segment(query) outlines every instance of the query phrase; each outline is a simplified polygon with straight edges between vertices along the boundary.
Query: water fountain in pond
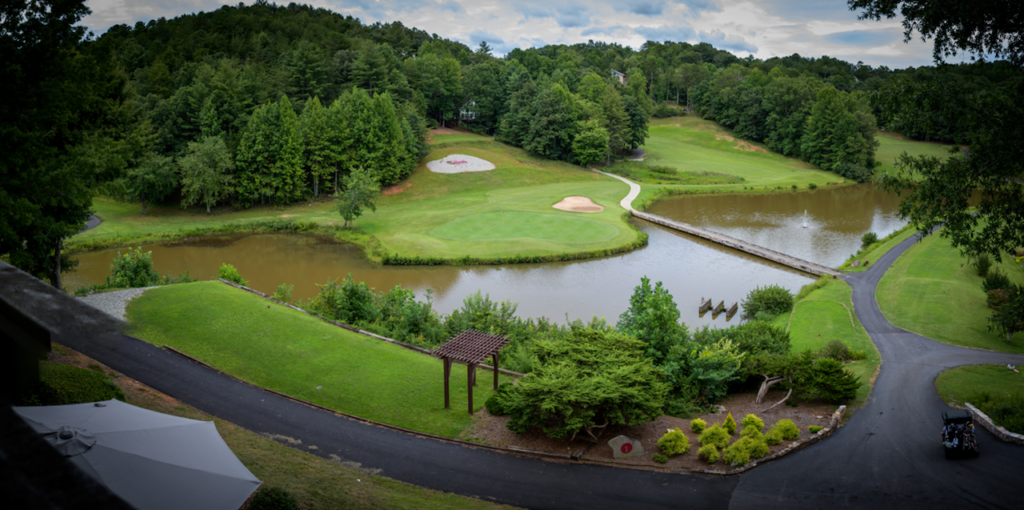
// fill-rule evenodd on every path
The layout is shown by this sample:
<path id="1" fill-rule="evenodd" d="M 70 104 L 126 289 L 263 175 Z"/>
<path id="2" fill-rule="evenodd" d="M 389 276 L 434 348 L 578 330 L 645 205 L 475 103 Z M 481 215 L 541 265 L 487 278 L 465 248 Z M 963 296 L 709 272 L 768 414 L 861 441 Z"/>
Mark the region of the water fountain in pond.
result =
<path id="1" fill-rule="evenodd" d="M 802 227 L 804 228 L 808 228 L 807 219 L 807 211 L 805 208 L 805 213 Z"/>

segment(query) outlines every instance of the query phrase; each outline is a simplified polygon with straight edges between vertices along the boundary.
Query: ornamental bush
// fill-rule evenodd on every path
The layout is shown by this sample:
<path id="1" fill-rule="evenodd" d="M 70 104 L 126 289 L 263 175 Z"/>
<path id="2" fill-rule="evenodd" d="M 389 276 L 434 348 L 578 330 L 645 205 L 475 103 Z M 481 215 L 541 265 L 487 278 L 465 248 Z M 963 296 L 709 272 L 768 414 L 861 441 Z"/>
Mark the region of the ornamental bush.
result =
<path id="1" fill-rule="evenodd" d="M 671 429 L 658 440 L 658 446 L 659 450 L 670 457 L 684 454 L 689 451 L 690 445 L 688 437 L 678 428 Z"/>
<path id="2" fill-rule="evenodd" d="M 764 424 L 763 420 L 753 414 L 748 414 L 741 421 L 743 428 L 740 435 L 747 436 L 754 435 L 755 431 L 757 436 L 763 432 Z"/>
<path id="3" fill-rule="evenodd" d="M 723 424 L 723 428 L 727 431 L 729 435 L 734 435 L 737 428 L 737 424 L 732 416 L 730 411 L 727 416 L 727 417 Z"/>
<path id="4" fill-rule="evenodd" d="M 786 419 L 781 419 L 772 428 L 781 432 L 783 439 L 788 440 L 795 440 L 799 437 L 800 433 L 799 429 L 792 420 Z"/>
<path id="5" fill-rule="evenodd" d="M 986 294 L 993 290 L 1000 289 L 1009 289 L 1011 284 L 1009 278 L 997 268 L 996 270 L 990 271 L 983 281 L 982 288 Z"/>
<path id="6" fill-rule="evenodd" d="M 768 433 L 764 435 L 764 439 L 766 444 L 770 446 L 780 444 L 783 439 L 783 435 L 781 430 L 777 427 L 773 426 L 773 427 L 769 429 Z"/>
<path id="7" fill-rule="evenodd" d="M 498 387 L 497 391 L 490 396 L 485 403 L 486 410 L 492 415 L 497 416 L 507 415 L 503 402 L 504 398 L 514 385 L 511 383 L 501 383 Z"/>
<path id="8" fill-rule="evenodd" d="M 746 438 L 741 438 L 734 443 L 726 448 L 722 452 L 722 459 L 728 464 L 735 466 L 740 466 L 750 462 L 750 454 L 746 444 L 744 443 L 750 439 Z"/>
<path id="9" fill-rule="evenodd" d="M 808 426 L 808 429 L 811 434 L 815 434 L 821 431 L 824 428 L 821 426 L 813 425 L 809 425 L 811 426 Z"/>
<path id="10" fill-rule="evenodd" d="M 652 457 L 653 460 L 659 463 L 663 464 L 668 462 L 668 457 L 664 455 L 660 454 L 654 454 Z"/>
<path id="11" fill-rule="evenodd" d="M 720 424 L 714 424 L 706 429 L 704 432 L 700 434 L 698 441 L 703 446 L 711 445 L 720 448 L 724 448 L 728 446 L 729 442 L 729 434 Z"/>
<path id="12" fill-rule="evenodd" d="M 720 455 L 718 450 L 713 444 L 708 444 L 698 449 L 697 454 L 698 458 L 703 461 L 709 464 L 713 464 L 719 459 Z"/>
<path id="13" fill-rule="evenodd" d="M 788 312 L 792 309 L 794 302 L 793 294 L 787 289 L 775 284 L 762 287 L 758 287 L 749 292 L 747 296 L 742 303 L 744 314 L 748 317 L 755 317 L 759 311 L 775 316 Z"/>
<path id="14" fill-rule="evenodd" d="M 275 487 L 263 487 L 258 490 L 249 504 L 249 510 L 299 510 L 300 507 L 295 497 L 288 491 L 284 489 Z"/>
<path id="15" fill-rule="evenodd" d="M 834 359 L 838 361 L 845 361 L 851 359 L 853 355 L 851 351 L 841 340 L 833 339 L 824 346 L 821 351 L 821 356 Z"/>
<path id="16" fill-rule="evenodd" d="M 234 266 L 223 262 L 219 269 L 217 278 L 225 280 L 244 286 L 248 285 L 247 281 L 242 278 Z"/>
<path id="17" fill-rule="evenodd" d="M 705 429 L 707 424 L 705 420 L 699 418 L 695 418 L 697 419 L 692 420 L 690 426 L 693 432 L 698 434 L 702 433 Z"/>
<path id="18" fill-rule="evenodd" d="M 878 241 L 878 236 L 873 232 L 868 232 L 863 235 L 861 240 L 863 245 L 861 246 L 866 247 Z"/>
<path id="19" fill-rule="evenodd" d="M 986 278 L 992 265 L 991 259 L 988 254 L 983 253 L 978 255 L 973 264 L 979 277 Z"/>
<path id="20" fill-rule="evenodd" d="M 156 285 L 159 281 L 159 274 L 153 269 L 152 252 L 141 253 L 141 248 L 129 249 L 123 256 L 119 250 L 110 267 L 111 276 L 107 277 L 106 288 L 135 288 Z"/>

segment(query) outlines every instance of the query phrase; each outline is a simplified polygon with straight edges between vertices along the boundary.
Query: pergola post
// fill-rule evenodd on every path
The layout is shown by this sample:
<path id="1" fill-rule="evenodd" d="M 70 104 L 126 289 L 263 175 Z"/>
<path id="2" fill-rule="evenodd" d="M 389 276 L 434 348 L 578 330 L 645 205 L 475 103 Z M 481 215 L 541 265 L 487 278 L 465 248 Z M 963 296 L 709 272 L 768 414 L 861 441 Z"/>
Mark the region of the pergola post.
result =
<path id="1" fill-rule="evenodd" d="M 451 358 L 445 357 L 443 360 L 444 382 L 444 405 L 445 409 L 449 409 L 449 383 L 451 368 Z"/>
<path id="2" fill-rule="evenodd" d="M 493 356 L 493 386 L 494 390 L 498 390 L 499 368 L 498 363 L 499 357 L 496 352 Z"/>
<path id="3" fill-rule="evenodd" d="M 468 395 L 468 410 L 469 414 L 473 415 L 473 388 L 475 385 L 475 375 L 476 363 L 471 363 L 467 365 L 467 373 Z"/>

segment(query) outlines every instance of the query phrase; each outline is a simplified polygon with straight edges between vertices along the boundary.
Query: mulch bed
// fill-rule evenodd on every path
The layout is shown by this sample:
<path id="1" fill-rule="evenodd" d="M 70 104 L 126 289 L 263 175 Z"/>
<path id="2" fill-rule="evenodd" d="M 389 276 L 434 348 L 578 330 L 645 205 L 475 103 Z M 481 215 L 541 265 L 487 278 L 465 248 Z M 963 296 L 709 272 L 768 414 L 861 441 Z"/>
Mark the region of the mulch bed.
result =
<path id="1" fill-rule="evenodd" d="M 691 420 L 662 415 L 657 420 L 635 427 L 609 426 L 600 437 L 600 441 L 595 444 L 579 440 L 551 439 L 538 429 L 519 436 L 505 427 L 508 417 L 490 415 L 485 408 L 474 415 L 474 424 L 462 434 L 462 439 L 500 447 L 516 447 L 540 452 L 569 455 L 587 448 L 581 460 L 593 460 L 643 468 L 653 467 L 679 470 L 716 469 L 729 471 L 730 467 L 720 460 L 714 464 L 709 465 L 697 459 L 696 452 L 699 447 L 698 436 L 689 429 Z M 731 395 L 719 404 L 726 409 L 716 414 L 706 414 L 698 416 L 710 425 L 723 422 L 730 412 L 738 425 L 748 413 L 758 415 L 765 423 L 765 432 L 776 422 L 782 419 L 791 419 L 801 431 L 800 439 L 805 440 L 811 436 L 807 429 L 809 425 L 827 426 L 836 406 L 814 402 L 801 402 L 798 407 L 781 405 L 766 413 L 762 411 L 785 397 L 784 391 L 773 391 L 768 393 L 764 404 L 753 404 L 757 393 L 747 393 Z M 652 454 L 659 453 L 656 442 L 668 429 L 679 427 L 690 440 L 690 450 L 685 454 L 671 458 L 666 465 L 653 461 Z M 606 442 L 619 435 L 641 440 L 647 454 L 626 459 L 614 459 L 611 448 Z M 782 441 L 779 445 L 771 446 L 769 455 L 790 446 L 794 441 Z M 740 436 L 737 432 L 733 440 Z"/>

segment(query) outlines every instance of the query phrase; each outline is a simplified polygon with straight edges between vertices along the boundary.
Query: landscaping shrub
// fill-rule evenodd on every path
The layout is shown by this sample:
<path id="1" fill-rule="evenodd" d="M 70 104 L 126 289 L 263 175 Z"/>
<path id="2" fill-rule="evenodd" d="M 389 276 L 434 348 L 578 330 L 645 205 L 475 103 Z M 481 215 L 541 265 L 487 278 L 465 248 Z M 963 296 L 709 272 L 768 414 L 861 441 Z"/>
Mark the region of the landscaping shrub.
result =
<path id="1" fill-rule="evenodd" d="M 507 427 L 515 433 L 524 433 L 538 426 L 549 437 L 558 438 L 569 437 L 607 419 L 610 425 L 635 426 L 661 416 L 669 386 L 662 381 L 661 374 L 643 354 L 647 345 L 631 336 L 608 330 L 583 328 L 581 321 L 572 324 L 568 332 L 549 339 L 536 340 L 531 347 L 536 359 L 534 370 L 509 390 L 502 404 L 510 417 Z"/>
<path id="2" fill-rule="evenodd" d="M 817 184 L 812 182 L 808 184 L 808 189 L 817 189 Z"/>
<path id="3" fill-rule="evenodd" d="M 984 253 L 978 255 L 973 264 L 979 277 L 986 278 L 992 265 L 991 259 L 988 254 Z"/>
<path id="4" fill-rule="evenodd" d="M 780 431 L 784 440 L 796 440 L 800 435 L 799 429 L 792 420 L 786 419 L 781 419 L 771 429 Z"/>
<path id="5" fill-rule="evenodd" d="M 731 415 L 731 413 L 728 413 L 727 417 L 723 424 L 723 428 L 727 431 L 729 435 L 734 435 L 736 431 L 737 427 L 737 423 Z"/>
<path id="6" fill-rule="evenodd" d="M 652 457 L 653 460 L 659 463 L 664 464 L 668 462 L 668 458 L 666 455 L 658 454 L 654 454 Z"/>
<path id="7" fill-rule="evenodd" d="M 741 438 L 729 446 L 722 451 L 722 459 L 728 464 L 735 466 L 741 466 L 750 462 L 750 454 L 748 445 L 745 443 L 750 440 L 747 438 Z"/>
<path id="8" fill-rule="evenodd" d="M 878 236 L 873 232 L 868 232 L 863 235 L 861 239 L 862 243 L 862 247 L 866 247 L 878 241 Z"/>
<path id="9" fill-rule="evenodd" d="M 844 361 L 853 359 L 853 355 L 850 349 L 842 342 L 839 340 L 835 339 L 830 341 L 822 348 L 821 353 L 823 357 L 834 359 L 838 361 Z"/>
<path id="10" fill-rule="evenodd" d="M 767 445 L 771 446 L 779 444 L 783 439 L 783 434 L 781 430 L 777 427 L 773 426 L 773 427 L 769 429 L 768 433 L 764 435 L 764 439 Z"/>
<path id="11" fill-rule="evenodd" d="M 705 429 L 707 424 L 705 420 L 698 418 L 692 420 L 690 426 L 692 431 L 698 434 L 702 433 Z"/>
<path id="12" fill-rule="evenodd" d="M 809 398 L 817 398 L 832 404 L 836 404 L 852 400 L 856 397 L 856 393 L 861 384 L 859 378 L 843 368 L 842 363 L 831 358 L 820 358 L 812 363 L 806 376 L 808 380 L 803 393 Z"/>
<path id="13" fill-rule="evenodd" d="M 759 459 L 765 457 L 770 451 L 769 447 L 763 436 L 759 437 L 752 437 L 748 436 L 740 439 L 740 442 L 745 442 L 744 446 L 747 448 L 748 453 L 752 459 Z"/>
<path id="14" fill-rule="evenodd" d="M 834 172 L 846 178 L 860 183 L 864 183 L 871 179 L 873 172 L 864 166 L 852 163 L 841 163 L 833 169 Z"/>
<path id="15" fill-rule="evenodd" d="M 808 426 L 808 429 L 811 434 L 815 434 L 821 431 L 824 428 L 821 426 L 813 425 L 809 425 L 811 426 Z"/>
<path id="16" fill-rule="evenodd" d="M 491 415 L 499 416 L 507 414 L 503 402 L 503 400 L 507 394 L 514 385 L 511 383 L 503 383 L 498 386 L 498 390 L 488 398 L 485 403 L 485 407 Z"/>
<path id="17" fill-rule="evenodd" d="M 689 438 L 678 428 L 671 429 L 658 440 L 658 447 L 661 452 L 669 456 L 675 456 L 687 453 L 690 447 Z"/>
<path id="18" fill-rule="evenodd" d="M 249 510 L 299 510 L 300 508 L 297 499 L 288 491 L 281 488 L 264 486 L 259 489 L 253 497 L 249 504 Z"/>
<path id="19" fill-rule="evenodd" d="M 986 302 L 989 309 L 997 310 L 1003 306 L 1009 299 L 1009 293 L 1004 289 L 994 289 L 987 292 Z"/>
<path id="20" fill-rule="evenodd" d="M 792 309 L 794 301 L 793 294 L 787 289 L 775 284 L 763 287 L 758 287 L 748 293 L 742 304 L 745 314 L 749 317 L 754 317 L 759 312 L 764 312 L 773 316 L 788 312 Z"/>
<path id="21" fill-rule="evenodd" d="M 281 283 L 277 288 L 272 296 L 273 298 L 283 302 L 290 303 L 292 302 L 292 291 L 294 286 L 286 283 Z"/>
<path id="22" fill-rule="evenodd" d="M 741 421 L 743 428 L 740 435 L 747 436 L 759 436 L 763 433 L 764 424 L 763 420 L 753 414 L 748 414 Z"/>
<path id="23" fill-rule="evenodd" d="M 709 444 L 698 448 L 697 455 L 699 459 L 709 464 L 713 464 L 719 459 L 720 455 L 718 450 L 713 444 Z"/>
<path id="24" fill-rule="evenodd" d="M 699 443 L 703 446 L 711 446 L 719 448 L 724 448 L 728 446 L 729 442 L 729 433 L 717 423 L 705 429 L 700 435 L 698 439 Z"/>
<path id="25" fill-rule="evenodd" d="M 229 281 L 244 286 L 248 286 L 248 281 L 244 280 L 233 265 L 225 263 L 222 263 L 219 269 L 217 278 Z"/>
<path id="26" fill-rule="evenodd" d="M 115 399 L 125 401 L 125 393 L 102 372 L 61 364 L 41 360 L 39 368 L 40 372 L 40 380 L 29 394 L 19 397 L 19 405 L 64 405 L 93 402 Z"/>
<path id="27" fill-rule="evenodd" d="M 110 267 L 111 276 L 107 277 L 106 288 L 134 288 L 155 285 L 159 280 L 159 274 L 153 269 L 152 252 L 141 253 L 141 248 L 129 249 L 123 256 L 119 250 Z"/>
<path id="28" fill-rule="evenodd" d="M 1000 289 L 1009 289 L 1011 284 L 1011 283 L 1007 275 L 1002 273 L 998 268 L 989 272 L 982 282 L 982 289 L 986 294 L 993 290 Z"/>

